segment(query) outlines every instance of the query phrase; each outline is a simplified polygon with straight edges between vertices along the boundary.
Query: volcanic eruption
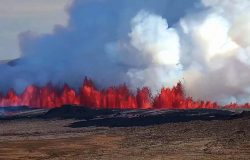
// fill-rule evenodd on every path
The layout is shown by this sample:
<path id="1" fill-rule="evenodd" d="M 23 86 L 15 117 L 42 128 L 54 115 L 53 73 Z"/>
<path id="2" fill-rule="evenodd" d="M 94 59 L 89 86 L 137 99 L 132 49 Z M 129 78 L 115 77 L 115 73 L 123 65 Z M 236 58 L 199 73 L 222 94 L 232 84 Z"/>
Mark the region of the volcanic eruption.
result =
<path id="1" fill-rule="evenodd" d="M 132 93 L 125 84 L 121 85 L 117 87 L 110 87 L 106 89 L 102 90 L 98 90 L 90 79 L 85 78 L 83 84 L 80 88 L 78 92 L 71 88 L 66 84 L 62 88 L 58 88 L 49 83 L 43 87 L 38 87 L 34 85 L 31 85 L 26 88 L 23 93 L 18 96 L 12 88 L 8 91 L 6 96 L 0 96 L 0 106 L 28 106 L 36 108 L 52 108 L 59 107 L 65 105 L 74 105 L 87 106 L 96 109 L 191 109 L 204 108 L 211 109 L 222 108 L 217 103 L 209 101 L 195 101 L 190 97 L 185 97 L 183 87 L 181 83 L 179 83 L 172 88 L 162 88 L 159 94 L 153 97 L 149 88 L 145 87 L 137 90 L 136 94 Z M 250 106 L 247 102 L 245 105 L 230 104 L 222 107 L 229 108 L 250 108 Z"/>
<path id="2" fill-rule="evenodd" d="M 126 160 L 141 159 L 145 160 L 160 159 L 217 159 L 221 160 L 236 159 L 250 159 L 250 0 L 0 0 L 0 156 L 0 160 L 27 159 L 80 159 L 97 160 L 122 159 Z"/>
<path id="3" fill-rule="evenodd" d="M 250 93 L 249 86 L 249 72 L 250 68 L 249 59 L 249 1 L 235 1 L 231 2 L 208 0 L 199 1 L 199 5 L 192 5 L 198 1 L 192 0 L 193 4 L 181 1 L 168 1 L 160 0 L 156 4 L 155 0 L 141 1 L 135 4 L 130 1 L 101 1 L 95 0 L 83 2 L 76 0 L 67 8 L 69 18 L 67 26 L 55 26 L 53 32 L 48 34 L 38 34 L 31 31 L 24 32 L 19 35 L 19 40 L 21 55 L 18 60 L 11 61 L 0 65 L 0 87 L 3 92 L 0 96 L 0 106 L 17 106 L 22 105 L 36 107 L 52 108 L 68 104 L 86 106 L 96 108 L 117 108 L 126 109 L 140 108 L 144 109 L 153 108 L 180 109 L 203 108 L 249 108 Z M 170 9 L 177 7 L 179 3 L 183 3 L 175 14 L 167 14 Z M 90 77 L 85 79 L 82 84 L 82 80 L 85 76 Z M 231 11 L 235 14 L 231 17 Z"/>

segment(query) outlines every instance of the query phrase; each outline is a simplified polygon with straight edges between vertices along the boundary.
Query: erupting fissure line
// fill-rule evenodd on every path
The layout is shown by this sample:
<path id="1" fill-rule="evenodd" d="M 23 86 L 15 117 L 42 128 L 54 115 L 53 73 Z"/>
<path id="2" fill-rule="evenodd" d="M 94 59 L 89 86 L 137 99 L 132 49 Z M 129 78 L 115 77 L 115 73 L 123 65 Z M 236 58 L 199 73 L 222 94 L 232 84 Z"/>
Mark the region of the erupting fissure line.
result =
<path id="1" fill-rule="evenodd" d="M 117 87 L 110 87 L 104 90 L 97 90 L 93 83 L 90 79 L 85 78 L 83 85 L 80 88 L 79 92 L 77 92 L 66 84 L 64 86 L 61 90 L 51 85 L 50 83 L 45 86 L 40 88 L 34 85 L 28 86 L 22 94 L 18 95 L 16 93 L 13 89 L 9 90 L 6 96 L 0 95 L 0 106 L 30 106 L 36 108 L 51 108 L 58 107 L 69 104 L 72 105 L 88 106 L 89 107 L 99 109 L 149 109 L 153 108 L 170 109 L 186 109 L 205 108 L 209 108 L 209 109 L 225 107 L 226 108 L 250 108 L 249 104 L 242 105 L 232 104 L 221 106 L 214 102 L 208 101 L 195 101 L 190 97 L 185 97 L 185 96 L 182 84 L 180 82 L 175 86 L 172 89 L 168 88 L 162 88 L 159 94 L 154 97 L 152 96 L 149 88 L 145 87 L 141 89 L 138 89 L 136 95 L 131 92 L 125 84 Z"/>

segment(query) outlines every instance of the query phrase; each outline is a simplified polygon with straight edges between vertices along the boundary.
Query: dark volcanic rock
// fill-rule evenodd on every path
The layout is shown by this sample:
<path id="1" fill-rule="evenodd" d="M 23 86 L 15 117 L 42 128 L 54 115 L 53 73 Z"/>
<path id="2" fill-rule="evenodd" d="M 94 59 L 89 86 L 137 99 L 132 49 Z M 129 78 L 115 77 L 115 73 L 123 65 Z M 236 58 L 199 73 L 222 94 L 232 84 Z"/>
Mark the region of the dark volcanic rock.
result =
<path id="1" fill-rule="evenodd" d="M 97 126 L 118 127 L 141 126 L 145 126 L 150 125 L 168 123 L 175 122 L 185 122 L 197 120 L 207 121 L 214 120 L 226 120 L 238 118 L 243 116 L 243 114 L 230 111 L 226 110 L 199 109 L 189 110 L 163 110 L 159 109 L 137 110 L 117 110 L 119 109 L 112 110 L 108 110 L 103 109 L 99 110 L 85 107 L 67 106 L 62 106 L 64 107 L 52 109 L 45 114 L 42 118 L 49 118 L 72 119 L 76 119 L 81 120 L 73 123 L 68 126 L 75 128 L 80 127 Z M 245 116 L 248 112 L 244 112 Z"/>
<path id="2" fill-rule="evenodd" d="M 58 118 L 69 119 L 73 118 L 78 119 L 90 119 L 94 118 L 98 116 L 105 115 L 109 115 L 113 114 L 118 111 L 113 110 L 109 110 L 101 109 L 100 110 L 96 109 L 92 109 L 88 107 L 74 106 L 67 105 L 69 106 L 64 106 L 57 108 L 52 109 L 47 112 L 43 117 L 44 118 Z"/>
<path id="3" fill-rule="evenodd" d="M 141 126 L 145 126 L 158 124 L 169 123 L 186 122 L 198 120 L 204 121 L 219 120 L 227 120 L 239 118 L 243 117 L 250 118 L 250 111 L 236 112 L 226 110 L 204 109 L 182 110 L 177 110 L 155 109 L 142 109 L 130 110 L 108 109 L 95 109 L 87 107 L 75 106 L 68 105 L 48 110 L 44 109 L 33 109 L 26 107 L 15 107 L 9 108 L 4 112 L 8 111 L 7 115 L 0 117 L 0 119 L 26 119 L 30 118 L 49 119 L 72 119 L 79 120 L 69 125 L 69 127 L 77 128 L 80 127 L 96 126 L 113 127 L 120 127 Z"/>

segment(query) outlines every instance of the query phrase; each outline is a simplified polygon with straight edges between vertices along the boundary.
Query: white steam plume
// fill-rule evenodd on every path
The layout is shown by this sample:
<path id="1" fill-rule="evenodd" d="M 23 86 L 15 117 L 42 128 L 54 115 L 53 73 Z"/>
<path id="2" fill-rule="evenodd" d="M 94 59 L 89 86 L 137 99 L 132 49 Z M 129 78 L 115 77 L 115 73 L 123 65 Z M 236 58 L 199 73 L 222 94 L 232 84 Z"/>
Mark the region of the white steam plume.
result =
<path id="1" fill-rule="evenodd" d="M 135 64 L 138 66 L 130 67 L 126 73 L 131 88 L 135 88 L 140 87 L 147 86 L 153 89 L 154 92 L 167 84 L 171 86 L 175 85 L 181 78 L 181 67 L 178 63 L 180 58 L 180 50 L 179 37 L 175 29 L 168 27 L 167 21 L 163 18 L 157 15 L 149 13 L 145 11 L 140 11 L 131 21 L 131 31 L 129 35 L 130 40 L 126 42 L 117 42 L 109 44 L 108 46 L 107 52 L 112 55 L 122 56 L 122 64 L 127 65 L 131 63 Z"/>
<path id="2" fill-rule="evenodd" d="M 180 35 L 182 40 L 183 40 L 181 62 L 184 67 L 184 75 L 186 92 L 190 95 L 197 99 L 213 100 L 224 103 L 235 102 L 242 103 L 250 101 L 250 73 L 249 75 L 250 68 L 249 57 L 250 53 L 249 47 L 250 41 L 249 37 L 250 33 L 250 22 L 249 13 L 250 1 L 246 0 L 245 1 L 237 0 L 228 1 L 218 0 L 202 0 L 205 6 L 209 7 L 208 11 L 199 15 L 195 15 L 184 18 L 180 22 L 180 27 L 182 31 Z"/>
<path id="3" fill-rule="evenodd" d="M 131 86 L 138 86 L 145 85 L 157 90 L 162 86 L 167 84 L 171 86 L 183 78 L 184 87 L 187 95 L 199 100 L 212 100 L 221 103 L 228 103 L 233 102 L 244 103 L 250 101 L 250 45 L 250 15 L 248 10 L 250 1 L 232 1 L 204 0 L 203 3 L 208 9 L 195 15 L 190 15 L 181 19 L 178 26 L 174 28 L 168 28 L 167 20 L 158 15 L 144 11 L 140 11 L 131 21 L 131 31 L 129 35 L 130 40 L 126 42 L 121 42 L 113 43 L 113 51 L 118 54 L 124 53 L 131 58 L 125 58 L 124 64 L 132 61 L 136 64 L 145 64 L 144 68 L 130 68 L 127 73 Z M 132 58 L 137 56 L 137 60 Z"/>

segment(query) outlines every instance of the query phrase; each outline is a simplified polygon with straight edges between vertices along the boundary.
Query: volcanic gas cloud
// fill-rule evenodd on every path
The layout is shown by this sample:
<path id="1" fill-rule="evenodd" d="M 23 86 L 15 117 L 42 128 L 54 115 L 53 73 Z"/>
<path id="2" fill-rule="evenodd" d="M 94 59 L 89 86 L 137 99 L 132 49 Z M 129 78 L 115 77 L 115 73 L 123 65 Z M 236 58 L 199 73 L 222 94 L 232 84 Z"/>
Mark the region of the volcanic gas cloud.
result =
<path id="1" fill-rule="evenodd" d="M 21 54 L 18 60 L 0 65 L 0 88 L 3 92 L 0 102 L 1 106 L 25 105 L 37 107 L 53 107 L 65 104 L 73 104 L 101 108 L 200 108 L 237 107 L 249 107 L 250 95 L 250 0 L 234 0 L 230 1 L 214 0 L 139 0 L 135 1 L 113 0 L 106 1 L 96 0 L 87 1 L 73 0 L 67 12 L 69 16 L 68 24 L 64 26 L 55 26 L 53 33 L 45 34 L 39 34 L 31 31 L 20 33 L 19 40 Z M 90 80 L 86 80 L 81 87 L 82 79 L 86 76 L 93 80 L 97 88 Z M 61 88 L 55 87 L 64 83 L 68 84 Z"/>
<path id="2" fill-rule="evenodd" d="M 154 108 L 169 109 L 184 109 L 207 108 L 212 109 L 222 107 L 222 106 L 217 105 L 217 103 L 209 101 L 206 102 L 202 101 L 193 101 L 191 97 L 186 98 L 184 94 L 183 88 L 181 83 L 179 83 L 171 89 L 167 88 L 162 88 L 159 94 L 154 97 L 152 97 L 150 90 L 146 87 L 137 90 L 136 95 L 132 94 L 129 90 L 125 84 L 121 85 L 117 87 L 110 87 L 104 90 L 97 90 L 92 81 L 86 78 L 82 86 L 79 90 L 79 92 L 77 92 L 66 84 L 60 89 L 55 87 L 50 84 L 40 88 L 33 85 L 27 87 L 21 95 L 17 95 L 13 89 L 9 90 L 6 96 L 0 95 L 0 106 L 22 106 L 22 105 L 35 107 L 42 108 L 51 108 L 58 107 L 69 104 L 72 105 L 76 105 L 87 106 L 92 108 L 101 109 L 150 109 Z M 242 105 L 240 106 L 236 104 L 231 104 L 223 107 L 232 108 L 250 108 L 249 104 Z"/>

